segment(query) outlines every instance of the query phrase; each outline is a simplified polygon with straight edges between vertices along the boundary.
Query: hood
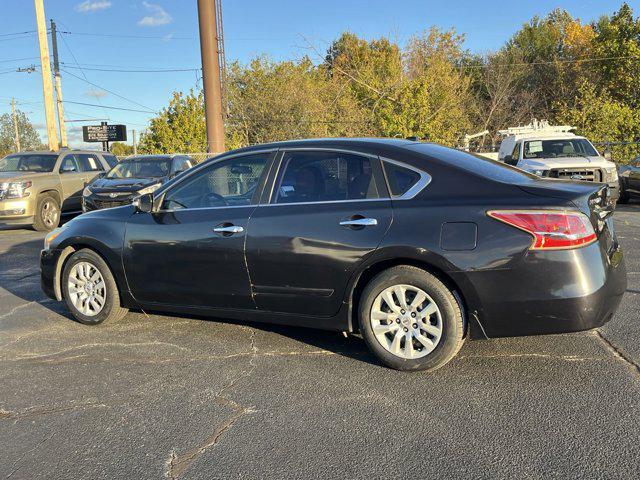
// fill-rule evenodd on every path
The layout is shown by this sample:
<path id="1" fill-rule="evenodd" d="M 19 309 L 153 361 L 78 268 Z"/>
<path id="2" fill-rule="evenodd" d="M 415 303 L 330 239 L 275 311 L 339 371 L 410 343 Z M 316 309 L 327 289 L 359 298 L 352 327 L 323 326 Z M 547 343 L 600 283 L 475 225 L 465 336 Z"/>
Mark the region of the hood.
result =
<path id="1" fill-rule="evenodd" d="M 120 192 L 135 192 L 151 185 L 164 182 L 166 178 L 135 178 L 121 179 L 115 178 L 111 179 L 103 177 L 97 179 L 90 185 L 93 192 L 97 193 Z"/>
<path id="2" fill-rule="evenodd" d="M 597 168 L 615 168 L 615 164 L 607 160 L 603 157 L 597 156 L 591 156 L 587 157 L 576 157 L 544 158 L 522 159 L 522 166 L 527 168 L 544 170 L 548 169 L 563 168 L 582 168 L 586 167 Z"/>
<path id="3" fill-rule="evenodd" d="M 20 171 L 18 172 L 0 172 L 0 182 L 14 182 L 24 180 L 34 180 L 40 178 L 48 177 L 52 175 L 52 172 L 36 172 Z"/>

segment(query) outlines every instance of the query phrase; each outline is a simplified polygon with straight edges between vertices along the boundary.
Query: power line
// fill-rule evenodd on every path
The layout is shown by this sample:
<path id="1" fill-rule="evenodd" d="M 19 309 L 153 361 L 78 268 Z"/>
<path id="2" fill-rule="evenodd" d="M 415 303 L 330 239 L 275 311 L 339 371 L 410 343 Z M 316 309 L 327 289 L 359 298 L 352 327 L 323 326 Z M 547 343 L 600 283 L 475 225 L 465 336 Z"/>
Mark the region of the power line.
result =
<path id="1" fill-rule="evenodd" d="M 149 113 L 157 113 L 152 108 L 121 95 L 104 87 L 82 78 L 68 71 L 63 69 L 66 74 L 70 75 L 95 87 L 105 91 L 113 95 L 131 103 L 149 110 Z"/>
<path id="2" fill-rule="evenodd" d="M 188 72 L 197 71 L 201 68 L 170 69 L 123 69 L 105 68 L 101 68 L 81 67 L 79 63 L 75 67 L 63 62 L 59 62 L 67 68 L 71 68 L 89 71 L 111 72 L 122 73 L 156 73 L 179 72 Z"/>
<path id="3" fill-rule="evenodd" d="M 0 34 L 0 37 L 11 36 L 15 35 L 19 35 L 35 33 L 37 32 L 34 30 L 29 30 L 31 31 L 16 32 L 12 33 L 8 33 Z"/>
<path id="4" fill-rule="evenodd" d="M 99 104 L 94 104 L 74 101 L 64 100 L 65 105 L 67 103 L 79 105 L 98 107 L 105 109 L 109 109 L 126 111 L 142 113 L 157 113 L 146 110 L 142 110 L 132 109 L 121 107 L 110 106 Z"/>
<path id="5" fill-rule="evenodd" d="M 171 34 L 162 36 L 163 35 L 128 35 L 110 34 L 106 34 L 87 32 L 82 32 L 60 31 L 59 33 L 70 35 L 93 36 L 99 37 L 118 38 L 130 38 L 147 39 L 176 40 L 184 40 L 197 39 L 197 37 L 189 36 L 175 36 Z"/>
<path id="6" fill-rule="evenodd" d="M 21 61 L 28 60 L 37 59 L 40 57 L 24 57 L 20 58 L 17 58 L 0 60 L 0 63 L 8 63 L 16 61 Z"/>

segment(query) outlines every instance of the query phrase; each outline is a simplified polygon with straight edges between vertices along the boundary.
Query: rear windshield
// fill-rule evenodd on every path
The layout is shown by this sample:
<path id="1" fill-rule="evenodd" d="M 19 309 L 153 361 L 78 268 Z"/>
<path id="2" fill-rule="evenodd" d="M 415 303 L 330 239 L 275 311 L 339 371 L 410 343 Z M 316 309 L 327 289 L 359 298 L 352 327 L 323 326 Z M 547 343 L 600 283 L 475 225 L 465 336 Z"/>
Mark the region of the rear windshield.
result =
<path id="1" fill-rule="evenodd" d="M 0 172 L 52 172 L 58 156 L 54 154 L 25 154 L 23 155 L 9 155 L 0 160 Z"/>
<path id="2" fill-rule="evenodd" d="M 108 172 L 106 178 L 154 178 L 168 176 L 170 172 L 171 162 L 170 158 L 134 158 L 124 159 Z"/>
<path id="3" fill-rule="evenodd" d="M 476 175 L 506 183 L 516 183 L 531 179 L 539 178 L 534 175 L 517 168 L 504 163 L 474 154 L 433 144 L 422 144 L 418 143 L 407 147 L 406 148 L 434 157 L 450 165 L 463 169 Z"/>

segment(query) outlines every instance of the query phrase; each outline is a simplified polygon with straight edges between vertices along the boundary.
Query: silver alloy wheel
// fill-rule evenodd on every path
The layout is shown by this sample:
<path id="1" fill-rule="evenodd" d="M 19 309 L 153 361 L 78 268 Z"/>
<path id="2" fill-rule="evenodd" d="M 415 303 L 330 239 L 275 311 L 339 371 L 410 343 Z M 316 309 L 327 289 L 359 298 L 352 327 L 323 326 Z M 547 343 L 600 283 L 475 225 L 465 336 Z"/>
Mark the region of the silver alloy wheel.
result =
<path id="1" fill-rule="evenodd" d="M 94 316 L 101 312 L 106 302 L 106 286 L 102 275 L 98 269 L 90 263 L 86 262 L 79 262 L 72 267 L 69 273 L 68 281 L 67 285 L 70 299 L 76 309 L 85 316 Z"/>
<path id="2" fill-rule="evenodd" d="M 45 200 L 42 206 L 41 214 L 43 222 L 47 228 L 51 228 L 57 225 L 60 212 L 58 208 L 55 203 L 51 200 Z"/>
<path id="3" fill-rule="evenodd" d="M 401 284 L 389 287 L 382 291 L 374 300 L 370 314 L 370 323 L 374 334 L 378 342 L 388 351 L 396 356 L 407 359 L 415 359 L 423 357 L 432 352 L 438 344 L 441 338 L 443 330 L 442 316 L 439 308 L 435 302 L 426 292 L 415 286 Z"/>

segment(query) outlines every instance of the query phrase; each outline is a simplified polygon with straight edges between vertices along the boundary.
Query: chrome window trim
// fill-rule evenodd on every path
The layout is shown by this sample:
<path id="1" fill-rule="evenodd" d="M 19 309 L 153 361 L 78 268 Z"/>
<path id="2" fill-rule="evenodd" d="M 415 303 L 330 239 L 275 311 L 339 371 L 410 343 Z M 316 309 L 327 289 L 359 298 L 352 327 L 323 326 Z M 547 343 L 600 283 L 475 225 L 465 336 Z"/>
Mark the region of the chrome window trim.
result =
<path id="1" fill-rule="evenodd" d="M 241 157 L 264 153 L 270 153 L 277 152 L 279 148 L 270 148 L 268 149 L 262 149 L 248 152 L 248 151 L 230 154 L 220 158 L 224 153 L 211 158 L 185 171 L 179 176 L 177 181 L 168 188 L 159 192 L 157 199 L 154 195 L 154 204 L 157 200 L 161 206 L 164 201 L 164 198 L 168 192 L 176 188 L 185 181 L 202 170 L 211 166 L 219 162 Z M 228 208 L 232 208 L 258 206 L 258 204 L 243 205 L 214 207 L 200 207 L 177 209 L 159 209 L 154 211 L 154 213 L 161 213 L 183 211 Z"/>
<path id="2" fill-rule="evenodd" d="M 420 193 L 424 188 L 430 184 L 432 180 L 432 176 L 426 172 L 418 168 L 399 161 L 390 159 L 385 157 L 379 157 L 383 164 L 383 168 L 386 177 L 387 173 L 384 169 L 384 161 L 406 169 L 411 170 L 419 174 L 420 177 L 416 183 L 404 193 L 399 196 L 395 196 L 391 195 L 392 200 L 408 200 L 412 199 Z M 388 185 L 389 192 L 391 193 L 390 185 Z"/>

